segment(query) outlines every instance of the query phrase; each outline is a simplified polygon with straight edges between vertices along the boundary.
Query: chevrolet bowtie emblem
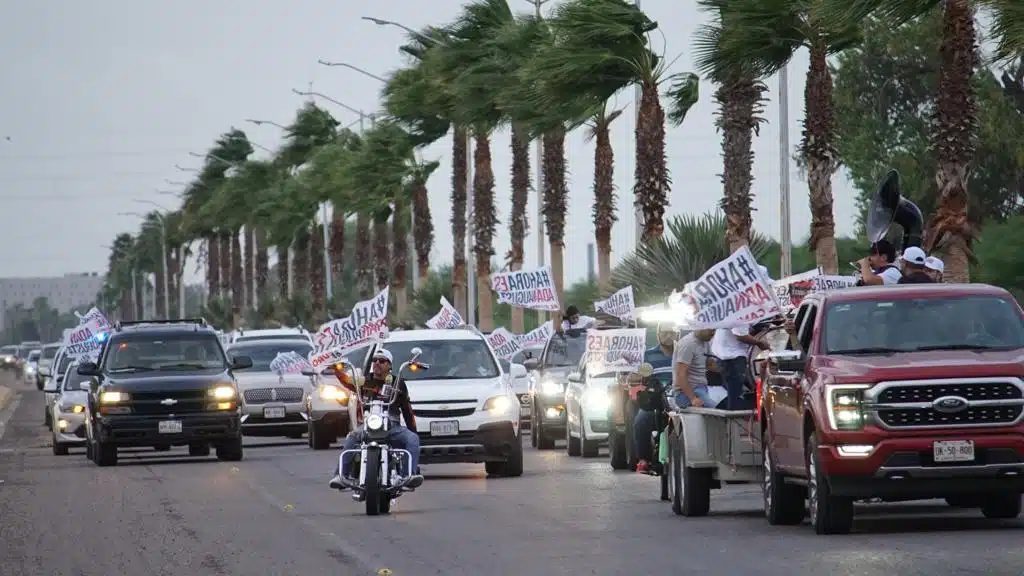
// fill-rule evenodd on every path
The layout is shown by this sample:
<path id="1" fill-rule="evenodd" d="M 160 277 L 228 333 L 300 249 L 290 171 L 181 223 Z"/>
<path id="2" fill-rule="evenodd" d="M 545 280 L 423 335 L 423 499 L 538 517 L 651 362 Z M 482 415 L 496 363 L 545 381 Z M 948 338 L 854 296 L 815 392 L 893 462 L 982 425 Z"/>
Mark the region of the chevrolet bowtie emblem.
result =
<path id="1" fill-rule="evenodd" d="M 271 400 L 276 401 L 277 399 L 277 393 L 276 389 L 272 389 L 271 396 Z"/>
<path id="2" fill-rule="evenodd" d="M 169 406 L 175 405 L 178 401 L 176 399 L 170 398 L 166 398 L 168 399 L 165 399 L 160 402 L 162 405 Z"/>

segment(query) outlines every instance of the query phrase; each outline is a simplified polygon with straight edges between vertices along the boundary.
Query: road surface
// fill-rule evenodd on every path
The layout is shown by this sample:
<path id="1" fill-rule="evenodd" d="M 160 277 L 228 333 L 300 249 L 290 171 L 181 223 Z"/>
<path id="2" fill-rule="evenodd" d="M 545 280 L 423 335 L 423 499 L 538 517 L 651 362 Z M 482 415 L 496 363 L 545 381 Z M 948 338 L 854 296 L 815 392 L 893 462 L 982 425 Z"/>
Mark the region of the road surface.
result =
<path id="1" fill-rule="evenodd" d="M 605 459 L 568 459 L 563 450 L 538 452 L 527 447 L 526 472 L 520 479 L 487 479 L 478 465 L 429 466 L 424 488 L 400 498 L 389 517 L 365 518 L 361 505 L 325 487 L 335 461 L 335 452 L 313 452 L 304 443 L 247 442 L 245 460 L 236 464 L 189 458 L 178 448 L 169 456 L 146 450 L 125 454 L 116 468 L 97 468 L 78 449 L 64 457 L 53 456 L 42 420 L 42 393 L 5 381 L 18 390 L 17 406 L 0 443 L 0 554 L 3 576 L 306 575 L 335 574 L 353 576 L 391 573 L 395 576 L 458 575 L 641 575 L 694 573 L 781 575 L 1018 575 L 1024 573 L 1024 523 L 983 521 L 979 513 L 938 506 L 873 506 L 862 509 L 852 536 L 816 537 L 809 527 L 768 528 L 761 514 L 757 487 L 733 487 L 715 494 L 710 518 L 690 519 L 674 516 L 668 506 L 657 500 L 655 478 L 611 471 Z"/>

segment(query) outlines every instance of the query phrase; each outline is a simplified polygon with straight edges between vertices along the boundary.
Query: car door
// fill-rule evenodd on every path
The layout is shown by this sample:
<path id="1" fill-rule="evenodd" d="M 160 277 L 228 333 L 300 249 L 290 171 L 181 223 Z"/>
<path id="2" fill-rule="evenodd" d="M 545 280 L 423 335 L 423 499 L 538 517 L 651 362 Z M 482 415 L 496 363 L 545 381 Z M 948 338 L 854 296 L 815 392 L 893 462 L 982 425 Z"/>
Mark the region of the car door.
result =
<path id="1" fill-rule="evenodd" d="M 574 432 L 578 433 L 582 424 L 580 420 L 582 398 L 586 383 L 586 355 L 584 355 L 575 369 L 571 374 L 566 386 L 565 399 L 567 418 L 567 424 Z"/>
<path id="2" fill-rule="evenodd" d="M 805 468 L 803 452 L 803 405 L 808 383 L 805 371 L 783 371 L 779 370 L 777 384 L 780 390 L 773 418 L 777 443 L 776 459 L 783 471 L 800 472 Z M 806 358 L 813 335 L 819 307 L 818 300 L 810 300 L 803 303 L 796 319 L 797 337 L 800 357 Z"/>

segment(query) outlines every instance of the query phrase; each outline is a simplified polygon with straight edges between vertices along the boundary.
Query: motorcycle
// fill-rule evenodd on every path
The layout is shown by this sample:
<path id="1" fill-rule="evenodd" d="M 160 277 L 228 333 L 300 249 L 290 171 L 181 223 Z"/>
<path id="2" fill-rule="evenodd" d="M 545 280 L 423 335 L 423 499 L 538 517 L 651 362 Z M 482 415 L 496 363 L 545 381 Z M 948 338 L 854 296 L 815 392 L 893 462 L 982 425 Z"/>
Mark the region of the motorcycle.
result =
<path id="1" fill-rule="evenodd" d="M 357 473 L 350 476 L 358 479 L 358 483 L 352 486 L 354 500 L 365 502 L 366 515 L 373 516 L 389 513 L 392 501 L 400 496 L 404 491 L 398 469 L 404 459 L 405 470 L 410 470 L 412 458 L 408 450 L 390 447 L 389 438 L 390 420 L 388 416 L 389 408 L 397 399 L 402 376 L 407 369 L 415 371 L 428 369 L 429 365 L 416 360 L 422 353 L 421 349 L 413 347 L 411 358 L 400 366 L 393 384 L 385 385 L 373 394 L 364 393 L 363 386 L 365 380 L 360 371 L 348 364 L 343 365 L 343 378 L 349 378 L 356 389 L 363 411 L 363 427 L 359 445 L 356 449 L 343 450 L 339 456 L 339 470 L 343 478 L 349 476 L 345 466 L 345 454 L 354 454 L 351 465 L 357 467 Z"/>

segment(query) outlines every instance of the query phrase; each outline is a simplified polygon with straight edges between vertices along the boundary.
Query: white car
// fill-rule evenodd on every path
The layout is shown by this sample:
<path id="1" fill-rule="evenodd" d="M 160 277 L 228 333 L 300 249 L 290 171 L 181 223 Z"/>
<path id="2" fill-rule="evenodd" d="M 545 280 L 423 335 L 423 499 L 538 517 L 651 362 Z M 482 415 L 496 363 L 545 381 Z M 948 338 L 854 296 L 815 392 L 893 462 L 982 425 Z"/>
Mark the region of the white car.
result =
<path id="1" fill-rule="evenodd" d="M 312 389 L 309 378 L 301 374 L 278 374 L 270 370 L 270 364 L 279 353 L 295 352 L 305 358 L 313 347 L 306 339 L 263 339 L 257 340 L 239 341 L 227 348 L 226 352 L 230 357 L 245 356 L 252 359 L 254 366 L 234 372 L 241 401 L 241 423 L 243 434 L 251 436 L 282 436 L 292 438 L 301 438 L 308 428 L 308 417 L 305 407 L 305 399 Z"/>
<path id="2" fill-rule="evenodd" d="M 29 353 L 23 368 L 23 380 L 25 384 L 29 384 L 36 385 L 38 381 L 38 368 L 41 355 L 41 349 L 36 349 Z"/>
<path id="3" fill-rule="evenodd" d="M 52 428 L 52 407 L 57 400 L 62 390 L 62 384 L 70 366 L 74 363 L 74 358 L 68 355 L 64 354 L 62 349 L 54 359 L 51 369 L 52 377 L 46 378 L 43 387 L 45 407 L 44 419 L 44 423 L 48 428 Z"/>
<path id="4" fill-rule="evenodd" d="M 295 328 L 285 328 L 246 330 L 239 329 L 229 334 L 229 344 L 232 345 L 243 342 L 274 340 L 298 340 L 312 343 L 312 337 L 308 331 L 300 327 Z"/>
<path id="5" fill-rule="evenodd" d="M 599 447 L 607 444 L 610 420 L 609 416 L 610 400 L 608 389 L 616 382 L 620 372 L 612 371 L 595 374 L 588 372 L 585 354 L 576 369 L 568 374 L 565 394 L 567 454 L 573 456 L 594 457 L 598 455 Z"/>
<path id="6" fill-rule="evenodd" d="M 428 365 L 427 369 L 403 374 L 409 393 L 421 442 L 420 464 L 455 463 L 484 463 L 487 474 L 510 477 L 523 475 L 523 452 L 520 431 L 520 403 L 494 354 L 481 333 L 470 329 L 442 329 L 437 330 L 408 330 L 393 332 L 381 346 L 393 354 L 395 371 L 411 357 L 414 347 L 423 350 L 419 360 Z"/>
<path id="7" fill-rule="evenodd" d="M 65 371 L 57 397 L 50 409 L 52 426 L 52 449 L 54 455 L 67 455 L 69 447 L 84 447 L 87 441 L 86 436 L 86 416 L 85 411 L 88 400 L 88 391 L 86 390 L 92 378 L 77 374 L 78 362 L 72 362 Z"/>

